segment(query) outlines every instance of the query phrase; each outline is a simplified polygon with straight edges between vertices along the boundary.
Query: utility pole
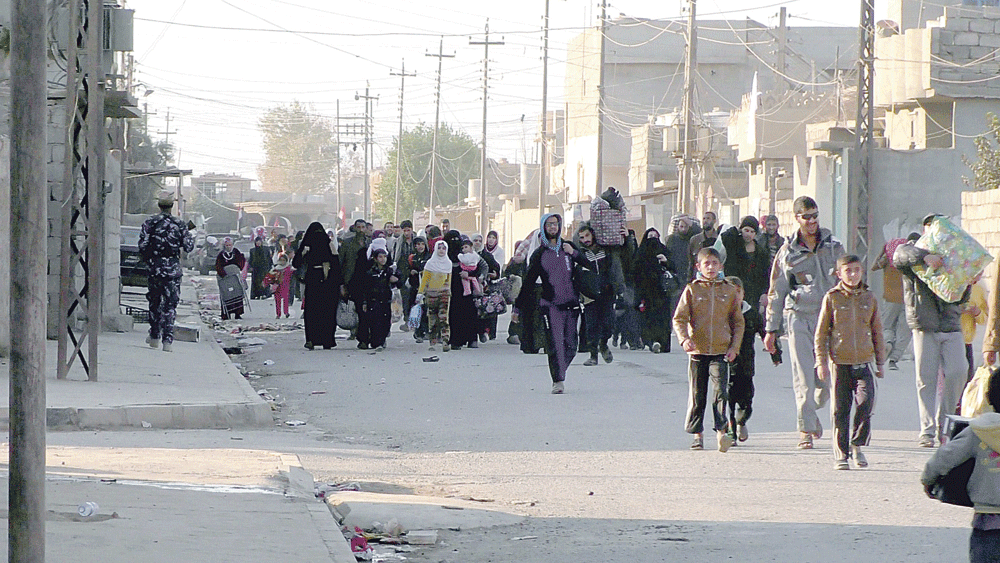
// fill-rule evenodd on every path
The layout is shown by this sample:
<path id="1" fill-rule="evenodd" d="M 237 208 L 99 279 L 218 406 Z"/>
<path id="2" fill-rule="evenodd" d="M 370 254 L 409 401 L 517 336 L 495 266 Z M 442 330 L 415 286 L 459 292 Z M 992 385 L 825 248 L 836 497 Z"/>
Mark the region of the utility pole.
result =
<path id="1" fill-rule="evenodd" d="M 600 54 L 597 115 L 598 119 L 597 144 L 596 183 L 596 196 L 603 192 L 603 148 L 605 103 L 605 94 L 604 90 L 605 84 L 606 40 L 606 16 L 607 0 L 602 0 L 601 6 L 600 39 Z"/>
<path id="2" fill-rule="evenodd" d="M 779 13 L 778 42 L 778 49 L 776 55 L 776 68 L 777 72 L 776 81 L 776 90 L 779 94 L 784 93 L 787 87 L 787 83 L 784 74 L 786 74 L 787 31 L 787 7 L 781 6 Z"/>
<path id="3" fill-rule="evenodd" d="M 369 152 L 371 141 L 371 126 L 372 114 L 371 104 L 372 100 L 377 100 L 379 96 L 369 96 L 370 85 L 366 84 L 365 95 L 361 96 L 356 93 L 355 100 L 364 99 L 365 103 L 364 136 L 364 141 L 363 145 L 364 151 L 364 214 L 366 221 L 371 221 L 370 185 L 369 168 Z"/>
<path id="4" fill-rule="evenodd" d="M 874 0 L 862 0 L 859 33 L 858 86 L 854 167 L 848 200 L 855 202 L 853 217 L 849 217 L 849 223 L 855 230 L 856 234 L 850 246 L 851 252 L 861 257 L 866 265 L 869 249 L 870 197 L 871 178 L 874 155 L 874 62 L 875 58 L 874 43 L 875 18 L 874 7 Z"/>
<path id="5" fill-rule="evenodd" d="M 679 175 L 678 206 L 680 212 L 691 213 L 694 197 L 694 157 L 697 150 L 697 140 L 694 127 L 695 122 L 694 85 L 694 80 L 697 58 L 696 0 L 688 0 L 687 44 L 684 77 L 683 113 L 682 160 L 679 167 Z"/>
<path id="6" fill-rule="evenodd" d="M 342 208 L 342 201 L 341 197 L 342 191 L 342 185 L 341 176 L 342 171 L 340 153 L 341 149 L 340 138 L 340 108 L 339 99 L 336 102 L 336 120 L 335 125 L 336 157 L 337 175 L 336 173 L 337 216 L 339 221 L 341 220 L 340 215 Z M 338 224 L 338 231 L 343 225 Z"/>
<path id="7" fill-rule="evenodd" d="M 10 47 L 11 97 L 10 122 L 10 167 L 11 253 L 9 266 L 11 286 L 8 308 L 19 327 L 11 332 L 11 353 L 9 391 L 9 427 L 8 556 L 11 563 L 43 563 L 45 559 L 45 476 L 46 424 L 45 371 L 48 237 L 46 153 L 47 104 L 47 35 L 46 2 L 42 0 L 14 0 L 11 7 L 12 23 Z"/>
<path id="8" fill-rule="evenodd" d="M 170 145 L 169 138 L 171 134 L 176 134 L 178 131 L 170 131 L 170 122 L 171 120 L 169 107 L 166 116 L 166 131 L 157 131 L 157 134 L 162 134 L 166 136 L 164 140 L 165 144 Z"/>
<path id="9" fill-rule="evenodd" d="M 441 91 L 442 63 L 444 58 L 454 58 L 455 54 L 447 55 L 443 54 L 443 36 L 439 42 L 439 54 L 425 53 L 425 56 L 432 56 L 438 58 L 438 63 L 436 93 L 436 106 L 434 130 L 433 133 L 429 193 L 429 209 L 428 224 L 435 224 L 434 209 L 434 193 L 436 182 L 437 145 L 439 122 Z"/>
<path id="10" fill-rule="evenodd" d="M 503 40 L 490 42 L 488 18 L 485 27 L 485 36 L 484 41 L 469 41 L 469 45 L 484 45 L 483 102 L 483 131 L 481 153 L 481 179 L 479 200 L 480 214 L 480 232 L 485 237 L 489 228 L 489 221 L 487 215 L 486 197 L 487 165 L 487 117 L 488 93 L 489 45 L 504 45 Z"/>
<path id="11" fill-rule="evenodd" d="M 400 76 L 401 78 L 399 117 L 399 132 L 397 140 L 395 200 L 393 222 L 398 225 L 399 221 L 398 215 L 399 211 L 399 199 L 401 180 L 402 152 L 403 116 L 403 110 L 405 83 L 406 76 L 416 76 L 416 72 L 407 74 L 405 70 L 405 60 L 403 60 L 400 73 L 390 72 L 390 76 Z"/>
<path id="12" fill-rule="evenodd" d="M 548 138 L 547 94 L 548 86 L 548 56 L 549 34 L 549 12 L 550 0 L 545 0 L 545 7 L 543 23 L 543 64 L 542 87 L 542 98 L 541 157 L 539 179 L 539 197 L 538 201 L 539 221 L 544 214 L 545 196 L 547 192 L 549 159 Z"/>

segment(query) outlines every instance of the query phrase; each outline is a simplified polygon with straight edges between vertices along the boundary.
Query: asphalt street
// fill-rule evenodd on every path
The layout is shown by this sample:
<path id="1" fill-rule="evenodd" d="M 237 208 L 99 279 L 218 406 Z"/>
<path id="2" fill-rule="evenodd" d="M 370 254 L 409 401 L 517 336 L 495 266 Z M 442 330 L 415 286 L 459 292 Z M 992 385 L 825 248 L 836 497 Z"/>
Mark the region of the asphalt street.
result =
<path id="1" fill-rule="evenodd" d="M 970 511 L 926 499 L 919 483 L 919 472 L 932 451 L 918 448 L 913 363 L 904 361 L 879 384 L 868 470 L 834 471 L 829 429 L 813 451 L 798 451 L 789 366 L 772 366 L 767 354 L 758 353 L 757 391 L 749 439 L 726 453 L 689 450 L 690 436 L 682 431 L 687 398 L 686 357 L 677 351 L 669 354 L 616 350 L 614 363 L 585 368 L 579 355 L 569 370 L 565 395 L 551 395 L 545 355 L 526 355 L 504 342 L 506 318 L 500 319 L 501 337 L 476 349 L 434 354 L 439 362 L 422 361 L 433 354 L 395 326 L 386 352 L 360 351 L 354 342 L 339 339 L 337 349 L 305 351 L 302 333 L 290 324 L 297 319 L 275 321 L 272 301 L 255 301 L 242 326 L 274 323 L 289 330 L 242 334 L 267 341 L 232 358 L 248 372 L 253 386 L 274 399 L 277 431 L 254 434 L 261 446 L 295 452 L 319 483 L 357 483 L 361 491 L 341 494 L 355 509 L 347 523 L 365 526 L 395 518 L 407 529 L 439 528 L 440 543 L 402 553 L 409 561 L 751 561 L 816 562 L 852 560 L 881 562 L 958 561 L 966 559 Z M 304 421 L 304 426 L 288 427 L 286 421 Z"/>

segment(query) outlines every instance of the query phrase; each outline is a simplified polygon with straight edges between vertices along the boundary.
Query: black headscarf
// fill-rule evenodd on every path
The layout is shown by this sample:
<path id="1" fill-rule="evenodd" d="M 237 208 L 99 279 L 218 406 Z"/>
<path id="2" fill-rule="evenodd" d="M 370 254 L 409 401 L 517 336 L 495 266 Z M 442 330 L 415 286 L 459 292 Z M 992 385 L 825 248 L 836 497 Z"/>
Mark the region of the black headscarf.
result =
<path id="1" fill-rule="evenodd" d="M 658 230 L 654 228 L 648 228 L 645 232 L 636 254 L 636 258 L 634 263 L 637 268 L 645 268 L 658 262 L 657 255 L 662 254 L 670 258 L 666 247 L 659 238 L 652 238 L 648 235 L 653 231 L 658 235 L 660 234 Z"/>
<path id="2" fill-rule="evenodd" d="M 455 229 L 452 229 L 445 233 L 443 239 L 448 244 L 448 254 L 449 258 L 453 263 L 457 263 L 459 261 L 458 256 L 461 252 L 462 248 L 462 236 L 460 232 Z"/>
<path id="3" fill-rule="evenodd" d="M 325 262 L 333 262 L 334 258 L 330 246 L 331 241 L 329 236 L 323 227 L 319 222 L 313 222 L 308 226 L 296 252 L 298 256 L 303 256 L 303 248 L 309 246 L 309 252 L 304 255 L 304 261 L 309 264 L 315 265 Z"/>

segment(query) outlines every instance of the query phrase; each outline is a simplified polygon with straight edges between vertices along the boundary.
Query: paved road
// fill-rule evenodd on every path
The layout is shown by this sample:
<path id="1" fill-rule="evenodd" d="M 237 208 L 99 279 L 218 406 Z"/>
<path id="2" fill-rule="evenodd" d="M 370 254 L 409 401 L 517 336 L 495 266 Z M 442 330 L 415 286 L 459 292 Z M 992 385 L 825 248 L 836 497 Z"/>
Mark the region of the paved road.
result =
<path id="1" fill-rule="evenodd" d="M 911 362 L 903 364 L 880 384 L 868 470 L 833 471 L 829 431 L 812 452 L 797 451 L 789 367 L 772 367 L 766 355 L 759 358 L 755 412 L 750 424 L 750 440 L 725 454 L 714 451 L 691 452 L 683 428 L 687 392 L 684 355 L 616 351 L 614 363 L 585 369 L 580 356 L 569 370 L 566 395 L 552 396 L 544 355 L 528 356 L 498 340 L 474 350 L 440 353 L 438 363 L 425 363 L 427 348 L 394 329 L 387 352 L 372 354 L 342 340 L 334 351 L 305 351 L 301 332 L 261 333 L 267 344 L 236 359 L 256 375 L 252 385 L 279 398 L 278 422 L 296 419 L 308 424 L 261 440 L 278 440 L 297 453 L 319 482 L 359 481 L 364 492 L 350 494 L 356 510 L 349 522 L 364 526 L 396 516 L 406 528 L 440 527 L 443 544 L 404 554 L 410 561 L 727 561 L 960 561 L 966 558 L 969 510 L 938 504 L 924 497 L 917 477 L 930 452 L 915 447 L 917 420 Z M 274 322 L 272 302 L 256 302 L 247 324 Z M 436 505 L 463 500 L 462 510 L 441 511 Z"/>

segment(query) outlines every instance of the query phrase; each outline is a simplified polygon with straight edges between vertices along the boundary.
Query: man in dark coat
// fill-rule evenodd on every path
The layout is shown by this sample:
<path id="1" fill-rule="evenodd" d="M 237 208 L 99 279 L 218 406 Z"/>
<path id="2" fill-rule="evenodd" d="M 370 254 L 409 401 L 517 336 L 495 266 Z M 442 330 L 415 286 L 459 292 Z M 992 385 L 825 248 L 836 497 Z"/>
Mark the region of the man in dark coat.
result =
<path id="1" fill-rule="evenodd" d="M 180 284 L 182 273 L 179 261 L 181 248 L 190 253 L 194 247 L 194 239 L 186 225 L 178 218 L 172 216 L 173 195 L 166 191 L 161 193 L 158 202 L 160 213 L 150 217 L 143 223 L 138 246 L 140 254 L 149 266 L 147 300 L 149 304 L 150 327 L 147 342 L 151 348 L 158 348 L 162 339 L 162 350 L 170 353 L 172 346 L 174 325 L 176 317 L 176 307 L 180 299 Z"/>

